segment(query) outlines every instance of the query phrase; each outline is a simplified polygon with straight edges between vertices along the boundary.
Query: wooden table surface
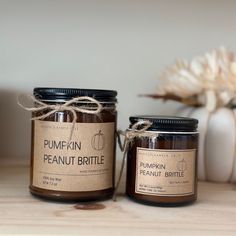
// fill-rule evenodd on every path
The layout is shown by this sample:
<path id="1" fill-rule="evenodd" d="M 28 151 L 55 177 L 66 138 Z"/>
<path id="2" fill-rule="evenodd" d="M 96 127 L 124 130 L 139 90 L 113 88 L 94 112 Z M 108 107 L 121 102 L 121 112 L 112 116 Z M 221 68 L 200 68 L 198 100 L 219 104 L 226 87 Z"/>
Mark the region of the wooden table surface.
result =
<path id="1" fill-rule="evenodd" d="M 28 189 L 28 174 L 29 170 L 27 166 L 2 166 L 0 169 L 0 235 L 105 235 L 129 235 L 133 236 L 140 235 L 205 235 L 236 235 L 236 189 L 235 185 L 225 184 L 203 183 L 199 183 L 199 197 L 197 203 L 186 207 L 167 208 L 155 207 L 138 204 L 128 199 L 122 194 L 118 197 L 118 202 L 108 201 L 100 202 L 101 209 L 96 210 L 76 209 L 76 204 L 66 204 L 43 201 L 36 198 L 30 195 Z"/>

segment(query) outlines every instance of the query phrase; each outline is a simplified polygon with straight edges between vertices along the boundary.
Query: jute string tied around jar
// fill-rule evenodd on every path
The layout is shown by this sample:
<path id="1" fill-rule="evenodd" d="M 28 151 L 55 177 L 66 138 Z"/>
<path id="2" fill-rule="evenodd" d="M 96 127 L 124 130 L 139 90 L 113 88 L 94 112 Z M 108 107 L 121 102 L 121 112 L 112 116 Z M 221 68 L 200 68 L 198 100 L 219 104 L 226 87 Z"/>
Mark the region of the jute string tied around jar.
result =
<path id="1" fill-rule="evenodd" d="M 104 108 L 102 104 L 97 100 L 91 97 L 85 96 L 76 97 L 64 103 L 60 104 L 48 104 L 44 102 L 41 101 L 34 96 L 30 95 L 26 96 L 31 99 L 30 100 L 34 102 L 35 106 L 33 107 L 28 107 L 23 104 L 20 100 L 20 98 L 25 95 L 20 95 L 17 102 L 19 106 L 28 111 L 32 112 L 36 112 L 45 111 L 45 114 L 32 117 L 31 120 L 39 120 L 44 119 L 58 112 L 62 111 L 66 111 L 70 112 L 73 116 L 72 125 L 68 143 L 69 141 L 70 143 L 73 133 L 74 129 L 78 116 L 77 117 L 77 112 L 89 114 L 99 114 Z M 88 103 L 88 105 L 78 106 L 73 105 L 80 102 L 84 102 Z"/>
<path id="2" fill-rule="evenodd" d="M 119 174 L 113 197 L 113 201 L 116 201 L 117 197 L 117 192 L 120 184 L 124 169 L 127 153 L 130 145 L 132 145 L 132 143 L 135 137 L 148 137 L 152 138 L 154 137 L 158 137 L 159 133 L 155 132 L 146 132 L 151 126 L 153 123 L 149 121 L 145 120 L 141 120 L 143 121 L 139 121 L 134 124 L 133 124 L 131 128 L 126 130 L 127 131 L 118 130 L 117 134 L 118 138 L 118 143 L 120 148 L 122 152 L 122 161 L 121 168 Z M 124 137 L 123 142 L 121 136 L 123 136 Z"/>

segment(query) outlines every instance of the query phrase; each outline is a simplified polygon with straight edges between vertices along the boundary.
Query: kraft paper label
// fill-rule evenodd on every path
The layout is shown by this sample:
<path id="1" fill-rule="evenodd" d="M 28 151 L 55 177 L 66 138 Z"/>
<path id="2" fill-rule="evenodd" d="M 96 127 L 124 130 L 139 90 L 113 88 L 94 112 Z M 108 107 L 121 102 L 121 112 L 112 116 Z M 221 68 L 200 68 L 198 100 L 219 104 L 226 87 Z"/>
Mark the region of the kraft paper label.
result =
<path id="1" fill-rule="evenodd" d="M 33 162 L 33 186 L 45 189 L 64 191 L 91 191 L 107 189 L 113 187 L 113 173 L 114 151 L 114 145 L 115 123 L 76 123 L 74 129 L 71 141 L 69 141 L 70 131 L 71 133 L 72 123 L 61 122 L 35 121 L 34 124 L 34 139 Z"/>
<path id="2" fill-rule="evenodd" d="M 195 175 L 195 165 L 196 151 L 195 149 L 187 150 L 169 150 L 157 149 L 137 148 L 136 175 L 135 192 L 141 194 L 161 196 L 177 196 L 190 195 L 194 193 Z"/>

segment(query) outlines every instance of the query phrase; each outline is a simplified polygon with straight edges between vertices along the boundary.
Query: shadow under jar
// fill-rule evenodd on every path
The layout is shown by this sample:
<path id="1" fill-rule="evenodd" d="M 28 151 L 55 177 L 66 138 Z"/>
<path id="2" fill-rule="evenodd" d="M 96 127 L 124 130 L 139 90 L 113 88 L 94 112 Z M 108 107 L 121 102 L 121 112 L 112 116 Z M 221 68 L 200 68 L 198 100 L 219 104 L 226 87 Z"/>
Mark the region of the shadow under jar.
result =
<path id="1" fill-rule="evenodd" d="M 197 127 L 198 121 L 195 119 L 179 117 L 147 116 L 138 116 L 136 117 L 130 117 L 131 127 L 138 121 L 149 121 L 152 125 L 147 130 L 135 137 L 129 146 L 127 157 L 127 173 L 126 192 L 129 197 L 138 202 L 146 204 L 165 206 L 176 206 L 188 204 L 194 202 L 197 198 L 197 159 L 198 137 Z"/>
<path id="2" fill-rule="evenodd" d="M 38 119 L 32 121 L 32 139 L 31 162 L 31 167 L 30 190 L 32 194 L 43 198 L 62 201 L 83 201 L 102 200 L 112 197 L 114 189 L 115 167 L 115 154 L 116 140 L 115 135 L 117 118 L 116 105 L 116 101 L 117 92 L 112 90 L 73 89 L 65 88 L 34 88 L 34 94 L 35 98 L 48 105 L 62 105 L 74 98 L 85 97 L 81 102 L 81 100 L 69 105 L 72 109 L 77 108 L 93 111 L 98 107 L 93 101 L 89 101 L 86 97 L 96 99 L 102 106 L 102 110 L 96 114 L 90 114 L 76 111 L 76 122 L 73 127 L 73 122 L 74 116 L 72 112 L 63 108 L 54 112 L 46 117 Z M 43 109 L 32 114 L 33 117 L 39 117 L 53 111 L 52 107 L 48 109 Z"/>

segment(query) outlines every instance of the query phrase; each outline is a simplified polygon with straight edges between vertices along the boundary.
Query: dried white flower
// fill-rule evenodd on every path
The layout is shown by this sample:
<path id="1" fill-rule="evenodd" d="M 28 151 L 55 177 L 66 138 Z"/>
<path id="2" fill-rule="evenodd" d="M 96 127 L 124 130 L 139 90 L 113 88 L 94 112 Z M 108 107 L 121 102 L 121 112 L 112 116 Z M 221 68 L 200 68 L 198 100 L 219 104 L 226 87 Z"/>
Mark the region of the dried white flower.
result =
<path id="1" fill-rule="evenodd" d="M 195 58 L 189 62 L 185 60 L 179 60 L 174 64 L 170 66 L 162 73 L 160 77 L 160 81 L 159 85 L 157 89 L 157 94 L 161 96 L 172 95 L 185 99 L 191 97 L 195 96 L 198 104 L 203 105 L 207 103 L 207 95 L 211 90 L 211 101 L 212 99 L 212 94 L 214 94 L 216 101 L 217 105 L 224 106 L 228 104 L 236 95 L 236 55 L 231 52 L 228 52 L 223 46 L 218 49 L 214 50 L 210 53 L 206 53 L 204 56 Z M 203 103 L 202 97 L 205 96 L 205 100 Z"/>

